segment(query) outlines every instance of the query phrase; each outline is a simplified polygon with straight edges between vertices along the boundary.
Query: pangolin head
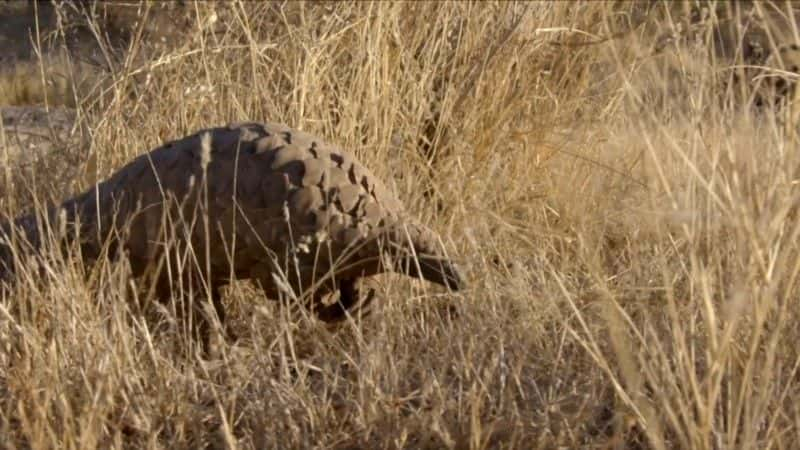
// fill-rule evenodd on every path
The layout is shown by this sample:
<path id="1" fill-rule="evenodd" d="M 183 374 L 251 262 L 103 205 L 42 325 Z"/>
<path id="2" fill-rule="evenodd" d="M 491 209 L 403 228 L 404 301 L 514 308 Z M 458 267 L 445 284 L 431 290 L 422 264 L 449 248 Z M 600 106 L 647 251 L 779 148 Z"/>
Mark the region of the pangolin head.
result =
<path id="1" fill-rule="evenodd" d="M 396 271 L 442 285 L 453 291 L 463 290 L 467 286 L 461 271 L 455 263 L 447 257 L 438 235 L 431 230 L 417 223 L 404 222 L 393 226 L 389 234 L 389 247 Z"/>

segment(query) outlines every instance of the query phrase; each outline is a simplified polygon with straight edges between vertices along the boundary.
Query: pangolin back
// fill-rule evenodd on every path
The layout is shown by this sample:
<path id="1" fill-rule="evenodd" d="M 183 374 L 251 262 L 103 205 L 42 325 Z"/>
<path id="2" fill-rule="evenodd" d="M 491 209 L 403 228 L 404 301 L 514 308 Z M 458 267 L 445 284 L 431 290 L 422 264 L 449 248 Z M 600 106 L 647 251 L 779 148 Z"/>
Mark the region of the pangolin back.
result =
<path id="1" fill-rule="evenodd" d="M 79 222 L 82 254 L 90 259 L 99 257 L 104 244 L 111 242 L 111 249 L 122 249 L 130 260 L 134 275 L 142 275 L 161 258 L 168 232 L 193 248 L 198 267 L 208 269 L 212 285 L 220 286 L 234 279 L 254 279 L 273 298 L 278 296 L 281 277 L 297 296 L 310 288 L 317 298 L 338 288 L 338 283 L 393 270 L 435 282 L 456 290 L 464 285 L 456 266 L 445 257 L 437 235 L 410 218 L 400 201 L 352 155 L 312 135 L 277 124 L 245 123 L 210 129 L 167 143 L 133 160 L 102 183 L 61 205 L 70 222 Z M 30 218 L 19 218 L 17 223 L 31 223 Z"/>

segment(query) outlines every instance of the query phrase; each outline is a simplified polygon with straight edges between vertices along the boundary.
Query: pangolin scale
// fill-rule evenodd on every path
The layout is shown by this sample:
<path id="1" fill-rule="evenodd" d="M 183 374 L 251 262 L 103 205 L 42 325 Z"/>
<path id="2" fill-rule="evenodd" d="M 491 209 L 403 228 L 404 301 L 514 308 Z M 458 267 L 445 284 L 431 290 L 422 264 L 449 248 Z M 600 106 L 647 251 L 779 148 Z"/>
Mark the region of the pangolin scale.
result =
<path id="1" fill-rule="evenodd" d="M 401 272 L 458 290 L 465 285 L 456 265 L 445 257 L 437 235 L 410 217 L 399 200 L 352 155 L 312 135 L 277 124 L 244 123 L 208 129 L 168 143 L 134 159 L 102 183 L 50 210 L 51 221 L 62 217 L 78 228 L 64 234 L 80 236 L 81 255 L 89 262 L 106 255 L 127 255 L 134 277 L 153 276 L 156 296 L 167 299 L 176 282 L 173 270 L 164 270 L 165 253 L 176 264 L 186 268 L 182 282 L 192 283 L 196 291 L 207 287 L 221 321 L 225 319 L 218 289 L 235 279 L 253 279 L 271 299 L 292 292 L 295 298 L 311 299 L 305 304 L 324 321 L 339 320 L 357 303 L 356 279 L 388 271 Z M 41 239 L 33 214 L 12 221 L 36 250 Z M 2 247 L 0 258 L 11 271 L 13 265 L 8 246 Z M 325 305 L 322 299 L 338 290 L 341 299 L 332 305 Z M 164 251 L 166 242 L 177 244 L 171 251 Z M 10 223 L 2 227 L 8 235 Z"/>

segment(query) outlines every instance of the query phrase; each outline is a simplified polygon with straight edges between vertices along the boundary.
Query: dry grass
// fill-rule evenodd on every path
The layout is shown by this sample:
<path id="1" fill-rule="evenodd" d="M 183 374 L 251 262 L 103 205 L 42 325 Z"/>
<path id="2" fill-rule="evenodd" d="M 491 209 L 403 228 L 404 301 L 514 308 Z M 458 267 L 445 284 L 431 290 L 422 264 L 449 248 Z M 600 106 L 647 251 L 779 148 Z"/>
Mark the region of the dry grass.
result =
<path id="1" fill-rule="evenodd" d="M 124 264 L 102 264 L 87 281 L 74 258 L 47 252 L 39 270 L 28 269 L 0 307 L 0 439 L 8 448 L 664 448 L 795 448 L 800 443 L 798 374 L 799 304 L 798 140 L 781 108 L 755 107 L 749 84 L 730 84 L 730 62 L 708 57 L 715 36 L 702 26 L 689 42 L 664 44 L 657 31 L 674 29 L 682 19 L 680 5 L 588 2 L 512 3 L 189 4 L 193 21 L 180 42 L 167 49 L 147 49 L 145 33 L 133 33 L 126 52 L 115 52 L 99 86 L 76 101 L 92 138 L 84 152 L 100 180 L 138 153 L 198 129 L 235 120 L 278 121 L 328 137 L 353 151 L 391 185 L 408 206 L 444 235 L 468 273 L 469 291 L 445 296 L 430 286 L 390 275 L 374 280 L 381 303 L 374 314 L 335 329 L 285 313 L 244 284 L 235 286 L 226 300 L 240 340 L 222 345 L 219 360 L 201 360 L 186 351 L 171 305 L 144 317 L 129 299 Z M 39 173 L 37 188 L 7 184 L 5 213 L 17 213 L 30 200 L 59 198 L 73 181 Z"/>

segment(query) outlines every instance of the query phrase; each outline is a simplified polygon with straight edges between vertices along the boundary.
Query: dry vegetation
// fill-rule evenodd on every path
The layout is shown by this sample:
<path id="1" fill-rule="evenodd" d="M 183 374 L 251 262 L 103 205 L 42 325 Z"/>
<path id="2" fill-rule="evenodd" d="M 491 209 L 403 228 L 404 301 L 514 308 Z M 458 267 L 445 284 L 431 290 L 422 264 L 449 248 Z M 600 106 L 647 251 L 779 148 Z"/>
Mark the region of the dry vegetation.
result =
<path id="1" fill-rule="evenodd" d="M 76 105 L 86 144 L 51 153 L 39 164 L 20 169 L 6 159 L 1 212 L 11 215 L 84 188 L 146 150 L 199 129 L 236 120 L 278 121 L 325 136 L 358 154 L 424 220 L 445 236 L 468 276 L 470 288 L 457 296 L 395 275 L 374 279 L 380 306 L 371 315 L 332 329 L 282 310 L 242 283 L 225 298 L 240 340 L 223 344 L 218 359 L 200 359 L 177 328 L 172 305 L 143 315 L 130 299 L 125 264 L 103 264 L 87 277 L 73 258 L 50 252 L 38 260 L 42 271 L 26 270 L 0 305 L 0 441 L 8 448 L 692 448 L 797 448 L 800 441 L 799 320 L 800 226 L 797 217 L 799 152 L 791 99 L 773 100 L 753 88 L 781 70 L 758 71 L 735 44 L 720 51 L 719 29 L 741 34 L 744 13 L 726 4 L 541 2 L 537 3 L 190 3 L 166 12 L 151 4 L 117 4 L 118 12 L 61 5 L 62 21 L 50 38 L 59 70 L 90 64 L 93 82 L 41 88 L 52 68 L 34 59 L 25 96 L 10 91 L 19 78 L 3 78 L 5 104 L 33 100 Z M 71 23 L 84 34 L 79 44 L 93 47 L 94 59 L 71 60 Z M 59 160 L 71 161 L 69 176 L 44 170 Z M 758 3 L 755 12 L 788 11 L 788 4 Z M 762 46 L 768 54 L 780 43 L 768 30 Z M 791 20 L 780 29 L 786 36 L 799 36 Z"/>

